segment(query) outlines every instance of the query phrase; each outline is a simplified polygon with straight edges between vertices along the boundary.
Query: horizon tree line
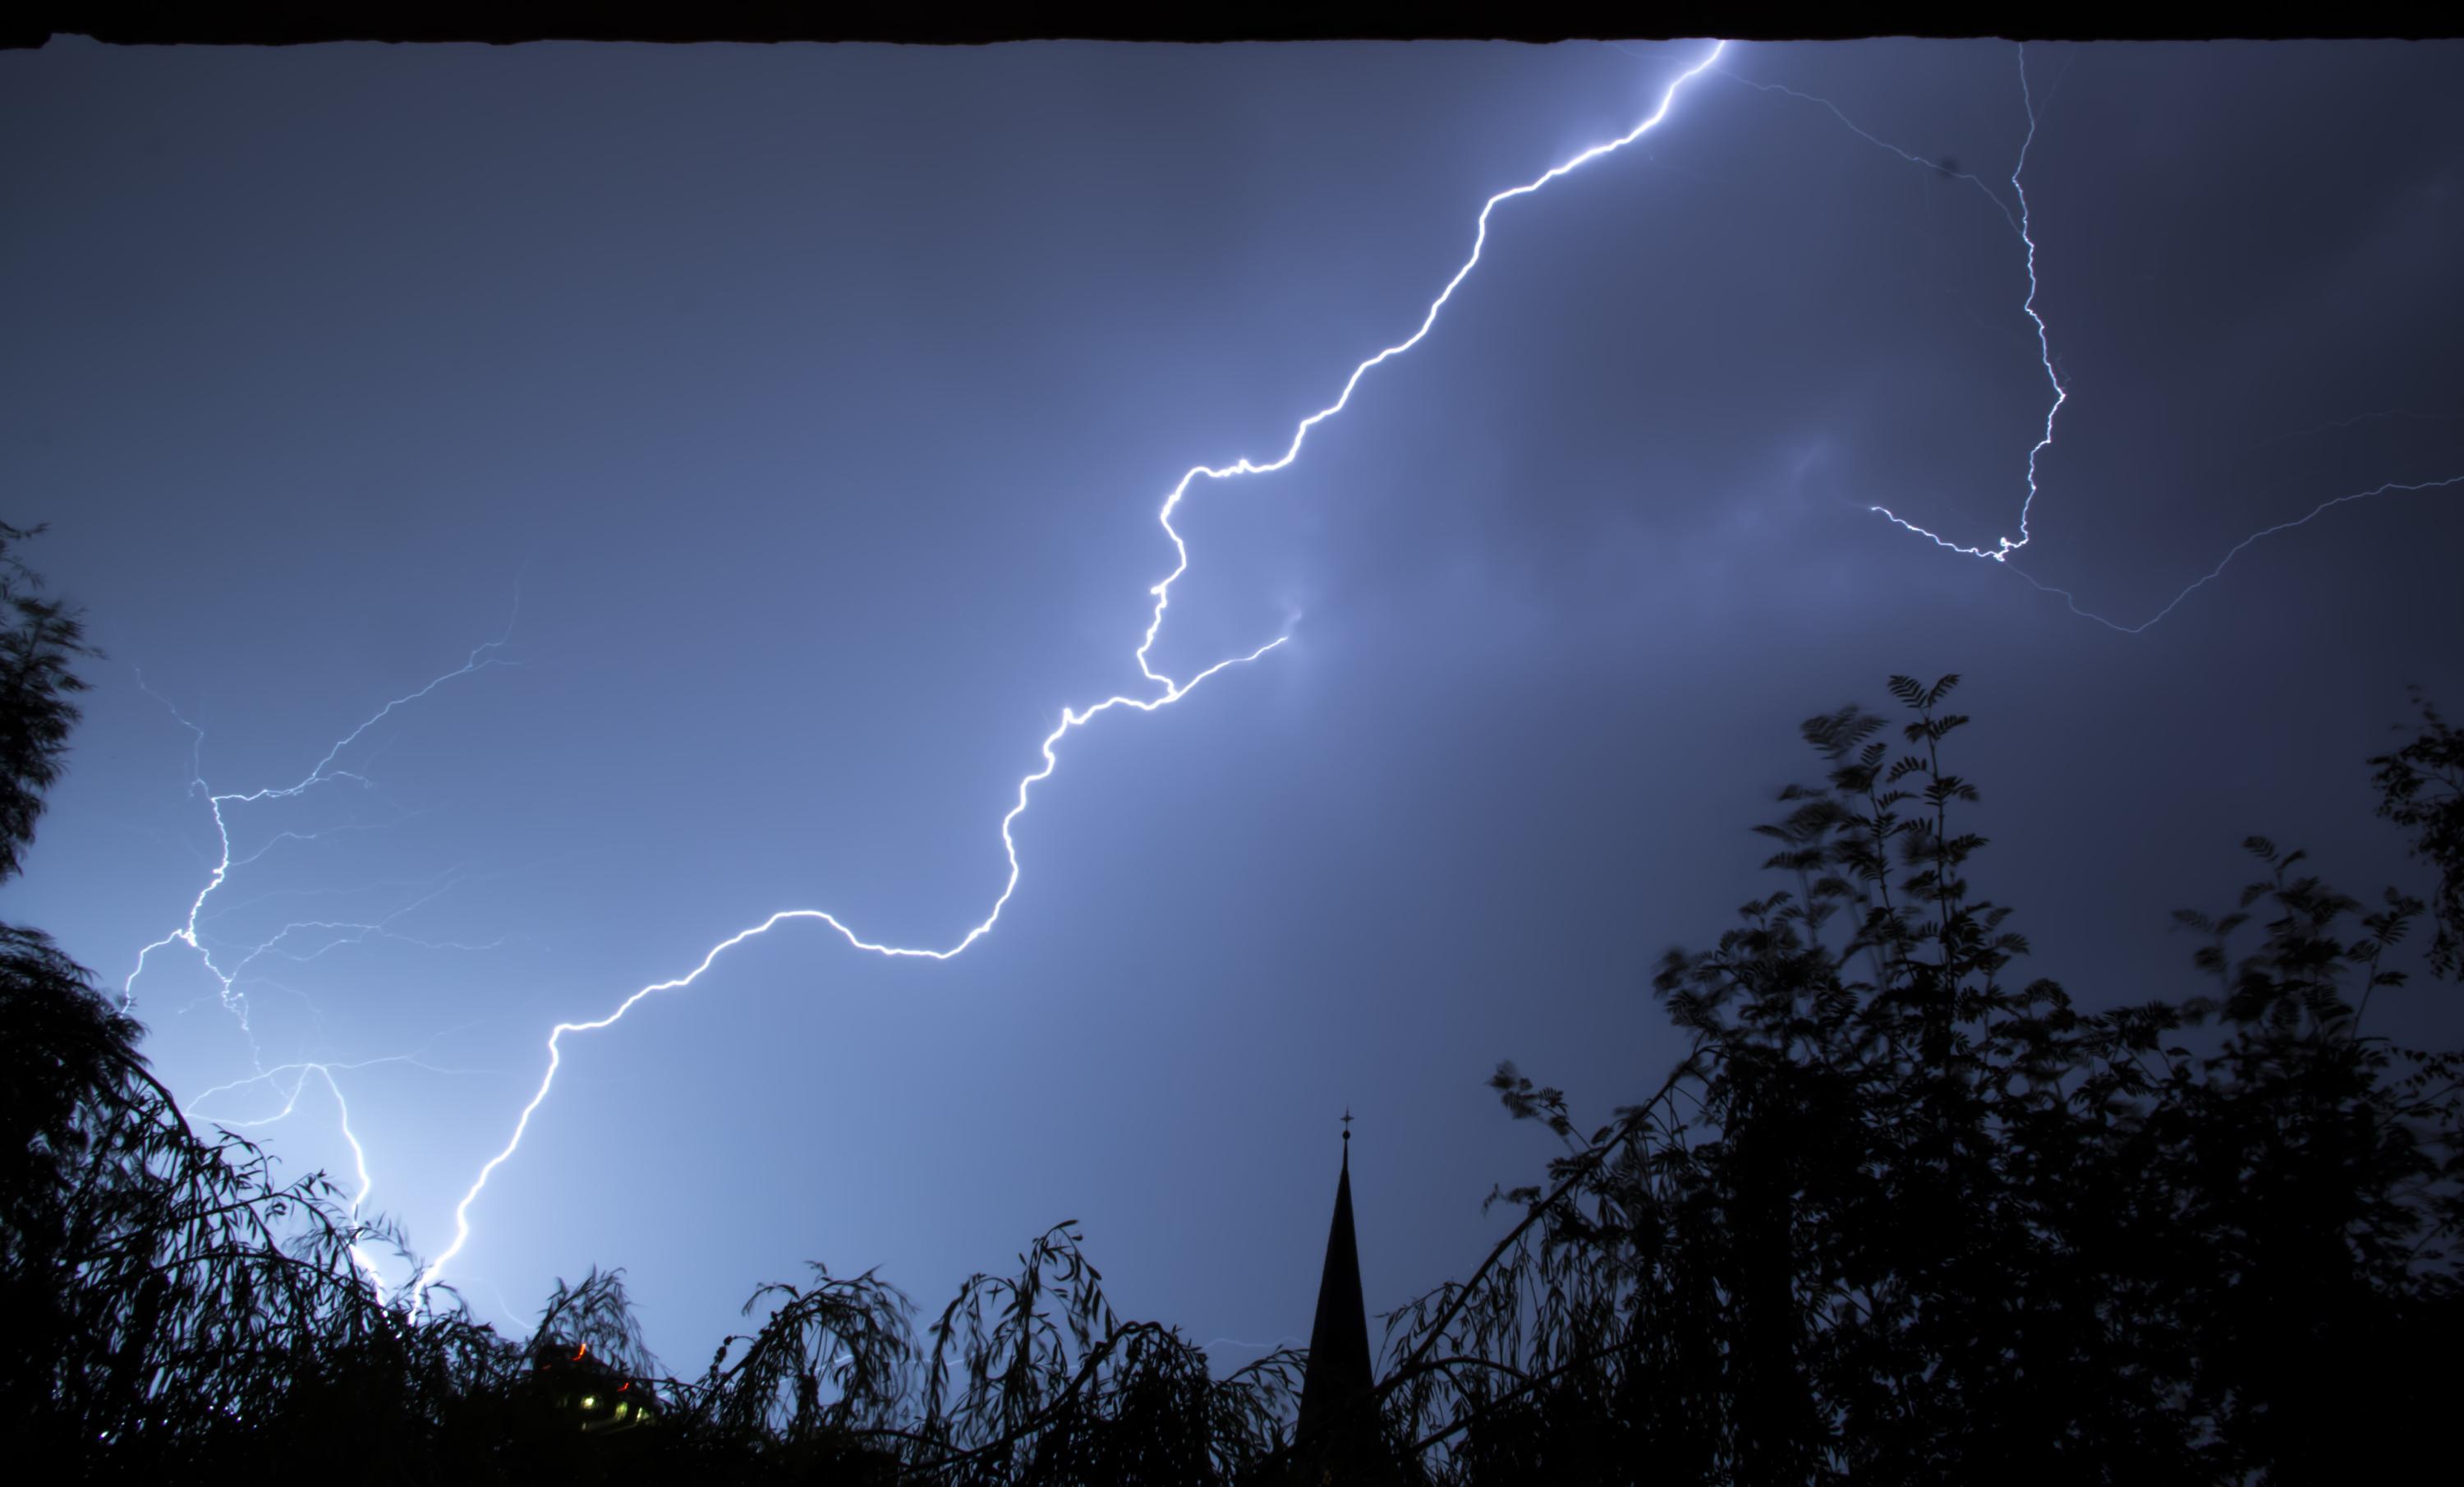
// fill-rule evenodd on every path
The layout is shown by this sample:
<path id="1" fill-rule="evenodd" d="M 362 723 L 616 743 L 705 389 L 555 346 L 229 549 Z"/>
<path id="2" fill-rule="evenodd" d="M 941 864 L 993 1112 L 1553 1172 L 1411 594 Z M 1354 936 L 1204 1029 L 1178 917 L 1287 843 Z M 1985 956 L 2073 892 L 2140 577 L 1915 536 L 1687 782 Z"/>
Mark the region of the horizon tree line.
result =
<path id="1" fill-rule="evenodd" d="M 1488 1081 L 1513 1118 L 1540 1121 L 1562 1145 L 1538 1181 L 1491 1193 L 1514 1222 L 1471 1270 L 1388 1315 L 1382 1374 L 1373 1389 L 1296 1431 L 1306 1349 L 1281 1348 L 1221 1378 L 1177 1327 L 1117 1316 L 1072 1222 L 1052 1226 L 1004 1273 L 976 1275 L 918 1333 L 913 1301 L 872 1271 L 759 1286 L 699 1376 L 674 1379 L 646 1350 L 618 1270 L 557 1285 L 528 1339 L 502 1336 L 440 1286 L 424 1311 L 376 1293 L 353 1248 L 407 1245 L 385 1222 L 356 1218 L 323 1174 L 279 1183 L 262 1150 L 227 1130 L 195 1130 L 139 1052 L 143 1031 L 39 931 L 0 923 L 0 1415 L 22 1453 L 93 1479 L 217 1476 L 298 1451 L 380 1467 L 397 1479 L 1047 1484 L 1840 1482 L 2023 1479 L 2305 1483 L 2450 1457 L 2443 1411 L 2457 1396 L 2464 1298 L 2453 1244 L 2464 1218 L 2464 1057 L 2365 1032 L 2372 996 L 2407 984 L 2403 946 L 2426 918 L 2425 970 L 2452 982 L 2464 963 L 2464 736 L 2416 693 L 2416 734 L 2370 763 L 2380 809 L 2436 877 L 2431 894 L 2348 898 L 2267 838 L 2249 839 L 2255 874 L 2227 912 L 2177 911 L 2207 990 L 2092 1012 L 2020 966 L 2029 943 L 1969 877 L 1987 843 L 1963 824 L 1978 788 L 1946 765 L 1955 678 L 1890 678 L 1896 720 L 1849 705 L 1802 725 L 1824 778 L 1782 789 L 1766 865 L 1779 879 L 1706 949 L 1669 951 L 1651 988 L 1690 1046 L 1677 1065 L 1587 1132 L 1567 1095 L 1502 1063 Z M 0 881 L 17 875 L 78 717 L 80 621 L 22 562 L 30 531 L 0 524 Z M 638 1391 L 621 1417 L 576 1407 L 576 1379 Z"/>

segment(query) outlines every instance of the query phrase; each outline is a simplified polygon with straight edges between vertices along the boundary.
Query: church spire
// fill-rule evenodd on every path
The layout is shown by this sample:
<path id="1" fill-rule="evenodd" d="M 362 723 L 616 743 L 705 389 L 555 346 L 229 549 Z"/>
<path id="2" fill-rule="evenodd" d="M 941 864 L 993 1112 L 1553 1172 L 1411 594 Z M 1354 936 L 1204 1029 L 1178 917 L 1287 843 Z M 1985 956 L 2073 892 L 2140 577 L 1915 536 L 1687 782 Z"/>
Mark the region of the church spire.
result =
<path id="1" fill-rule="evenodd" d="M 1346 1109 L 1343 1154 L 1309 1346 L 1297 1425 L 1300 1435 L 1307 1438 L 1320 1420 L 1370 1391 L 1374 1382 L 1349 1181 L 1348 1163 L 1351 1113 Z M 1348 1436 L 1368 1421 L 1364 1414 L 1336 1432 Z"/>

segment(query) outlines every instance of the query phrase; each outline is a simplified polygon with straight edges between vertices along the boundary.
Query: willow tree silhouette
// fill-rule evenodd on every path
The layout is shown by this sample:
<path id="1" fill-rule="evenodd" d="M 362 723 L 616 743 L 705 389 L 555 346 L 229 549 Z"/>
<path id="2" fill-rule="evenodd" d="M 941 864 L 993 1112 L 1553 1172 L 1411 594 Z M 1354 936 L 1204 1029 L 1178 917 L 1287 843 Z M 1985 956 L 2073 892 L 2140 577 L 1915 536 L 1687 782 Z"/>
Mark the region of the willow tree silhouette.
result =
<path id="1" fill-rule="evenodd" d="M 452 1369 L 453 1328 L 441 1324 L 414 1333 L 376 1303 L 354 1265 L 351 1247 L 384 1235 L 349 1220 L 322 1175 L 276 1185 L 261 1153 L 239 1139 L 194 1132 L 136 1050 L 142 1030 L 38 931 L 0 925 L 0 1427 L 28 1459 L 88 1463 L 87 1476 L 208 1475 L 268 1432 L 306 1437 L 326 1430 L 362 1451 L 381 1448 L 403 1409 L 364 1397 L 390 1382 L 398 1394 Z M 83 684 L 69 668 L 88 648 L 76 611 L 45 597 L 18 552 L 36 531 L 0 525 L 0 876 L 13 876 L 63 759 Z"/>
<path id="2" fill-rule="evenodd" d="M 0 522 L 0 881 L 18 876 L 23 849 L 32 842 L 45 792 L 58 778 L 70 732 L 81 716 L 72 698 L 87 686 L 70 668 L 77 656 L 97 655 L 84 643 L 80 616 L 61 601 L 43 597 L 41 579 L 24 565 L 18 551 L 43 528 L 20 529 Z"/>
<path id="3" fill-rule="evenodd" d="M 43 1207 L 83 1154 L 86 1133 L 77 1121 L 77 1092 L 106 1083 L 113 1063 L 133 1056 L 136 1026 L 84 991 L 87 974 L 37 931 L 0 923 L 0 1016 L 10 1034 L 0 1051 L 0 1206 L 9 1250 L 0 1253 L 0 1346 L 28 1345 L 47 1334 L 36 1320 L 48 1308 L 47 1298 L 17 1286 L 38 1262 L 22 1249 L 55 1247 L 61 1239 L 59 1214 Z M 41 594 L 41 583 L 18 556 L 24 543 L 40 532 L 0 523 L 0 883 L 18 875 L 43 806 L 44 791 L 57 779 L 78 711 L 72 698 L 86 686 L 69 668 L 77 656 L 90 655 L 77 612 Z"/>

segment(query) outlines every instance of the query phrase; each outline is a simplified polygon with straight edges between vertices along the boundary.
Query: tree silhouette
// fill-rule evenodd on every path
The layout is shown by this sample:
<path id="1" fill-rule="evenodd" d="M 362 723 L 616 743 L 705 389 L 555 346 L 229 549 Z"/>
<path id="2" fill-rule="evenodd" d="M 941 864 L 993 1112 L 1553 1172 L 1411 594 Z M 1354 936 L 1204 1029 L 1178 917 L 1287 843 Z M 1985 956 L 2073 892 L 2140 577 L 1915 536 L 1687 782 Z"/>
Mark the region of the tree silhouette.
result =
<path id="1" fill-rule="evenodd" d="M 1690 1049 L 1648 1097 L 1583 1135 L 1566 1094 L 1502 1064 L 1490 1081 L 1512 1117 L 1542 1121 L 1563 1145 L 1539 1183 L 1491 1194 L 1518 1217 L 1473 1269 L 1391 1315 L 1375 1426 L 1339 1464 L 1297 1419 L 1304 1355 L 1284 1348 L 1221 1379 L 1177 1329 L 1116 1316 L 1071 1224 L 1039 1235 L 1010 1274 L 972 1276 L 918 1337 L 909 1298 L 871 1272 L 759 1287 L 698 1380 L 661 1378 L 617 1270 L 557 1285 L 527 1341 L 480 1325 L 444 1286 L 418 1310 L 375 1287 L 362 1259 L 401 1238 L 350 1213 L 321 1174 L 282 1186 L 248 1142 L 193 1129 L 137 1052 L 143 1030 L 37 932 L 0 925 L 0 1417 L 19 1454 L 94 1479 L 215 1479 L 302 1459 L 372 1462 L 406 1483 L 680 1481 L 999 1484 L 1527 1483 L 2365 1479 L 2441 1454 L 2464 1312 L 2453 1241 L 2464 1225 L 2464 1057 L 2394 1046 L 2365 1030 L 2372 997 L 2403 987 L 2406 934 L 2430 912 L 2431 969 L 2452 976 L 2464 950 L 2464 740 L 2424 700 L 2420 736 L 2373 761 L 2384 814 L 2441 876 L 2429 902 L 2391 889 L 2365 906 L 2262 837 L 2247 843 L 2263 869 L 2228 913 L 2178 912 L 2209 991 L 2089 1014 L 2052 982 L 2013 974 L 2029 945 L 1968 877 L 1986 842 L 1963 826 L 1977 788 L 1945 766 L 1956 679 L 1890 678 L 1900 724 L 1851 705 L 1803 724 L 1825 779 L 1782 790 L 1766 866 L 1788 885 L 1749 904 L 1710 949 L 1669 952 L 1652 987 Z M 0 529 L 0 879 L 16 873 L 76 719 L 77 616 L 46 599 L 14 553 L 32 532 Z"/>
<path id="2" fill-rule="evenodd" d="M 2223 919 L 2182 913 L 2221 992 L 2085 1015 L 2054 983 L 2010 976 L 2028 944 L 1966 878 L 1984 841 L 1957 825 L 1976 788 L 1944 766 L 1944 744 L 1969 720 L 1942 708 L 1957 678 L 1889 688 L 1912 717 L 1886 742 L 1885 720 L 1853 707 L 1809 720 L 1802 734 L 1830 767 L 1824 785 L 1785 789 L 1768 865 L 1793 885 L 1749 903 L 1713 949 L 1667 956 L 1654 988 L 1693 1048 L 1652 1098 L 1580 1139 L 1565 1096 L 1503 1065 L 1492 1082 L 1514 1116 L 1545 1121 L 1566 1146 L 1543 1184 L 1501 1194 L 1525 1215 L 1466 1281 L 1439 1288 L 1392 1319 L 1386 1404 L 1452 1481 L 1762 1481 L 2035 1479 L 2315 1480 L 2424 1448 L 2442 1423 L 2434 1402 L 2453 1387 L 2458 1210 L 2459 1102 L 2453 1055 L 2394 1049 L 2358 1031 L 2370 994 L 2404 980 L 2387 959 L 2423 905 L 2391 889 L 2373 912 L 2296 870 L 2301 858 L 2253 839 L 2270 873 Z M 2237 961 L 2227 943 L 2256 915 L 2263 941 Z"/>
<path id="3" fill-rule="evenodd" d="M 79 614 L 60 601 L 40 597 L 41 579 L 25 566 L 17 550 L 43 528 L 20 529 L 0 522 L 0 881 L 15 876 L 22 870 L 21 854 L 33 839 L 45 790 L 57 780 L 69 735 L 80 715 L 71 699 L 87 685 L 69 669 L 77 657 L 98 654 L 84 644 Z"/>
<path id="4" fill-rule="evenodd" d="M 2422 732 L 2400 749 L 2370 760 L 2381 793 L 2380 815 L 2415 831 L 2411 854 L 2433 864 L 2440 876 L 2432 901 L 2437 928 L 2431 960 L 2438 975 L 2453 978 L 2464 965 L 2464 732 L 2448 723 L 2416 687 L 2411 694 L 2422 720 Z"/>

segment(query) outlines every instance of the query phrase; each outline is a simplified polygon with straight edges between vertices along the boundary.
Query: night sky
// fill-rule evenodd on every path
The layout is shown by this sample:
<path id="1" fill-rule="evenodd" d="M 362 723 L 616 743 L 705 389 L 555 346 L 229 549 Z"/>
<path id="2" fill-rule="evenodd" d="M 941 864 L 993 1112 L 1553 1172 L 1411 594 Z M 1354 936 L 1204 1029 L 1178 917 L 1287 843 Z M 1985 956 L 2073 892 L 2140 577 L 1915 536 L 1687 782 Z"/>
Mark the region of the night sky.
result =
<path id="1" fill-rule="evenodd" d="M 1483 1081 L 1502 1057 L 1570 1092 L 1587 1124 L 1651 1087 L 1682 1051 L 1647 990 L 1666 948 L 1708 944 L 1753 894 L 1774 789 L 1818 772 L 1794 725 L 1906 674 L 1965 676 L 1956 767 L 1983 788 L 1975 881 L 2036 944 L 2030 965 L 2092 1008 L 2200 988 L 2169 910 L 2228 906 L 2264 832 L 2357 894 L 2423 878 L 2372 807 L 2365 758 L 2395 744 L 2409 680 L 2464 711 L 2464 485 L 2371 495 L 2260 541 L 2136 634 L 2247 536 L 2355 492 L 2464 477 L 2464 50 L 2450 44 L 2042 46 L 2007 42 L 1731 47 L 1640 141 L 1495 210 L 1484 256 L 1419 346 L 1373 370 L 1286 473 L 1196 486 L 1175 520 L 1192 553 L 1152 656 L 1172 677 L 1290 637 L 1152 715 L 1117 708 L 1071 734 L 1014 831 L 1024 873 L 995 931 L 948 963 L 864 955 L 820 923 L 786 922 L 604 1032 L 567 1036 L 561 1071 L 445 1276 L 483 1317 L 524 1332 L 555 1277 L 623 1265 L 668 1366 L 695 1372 L 757 1282 L 878 1266 L 929 1310 L 1057 1220 L 1076 1219 L 1123 1312 L 1179 1323 L 1227 1364 L 1308 1330 L 1347 1105 L 1366 1298 L 1373 1314 L 1467 1270 L 1503 1225 L 1481 1199 L 1536 1176 L 1553 1140 L 1507 1119 Z M 383 1210 L 429 1257 L 541 1078 L 552 1024 L 595 1019 L 780 909 L 826 909 L 871 941 L 942 949 L 984 918 L 1007 878 L 999 823 L 1065 707 L 1155 694 L 1133 655 L 1173 553 L 1156 509 L 1190 466 L 1274 457 L 1361 361 L 1408 337 L 1469 252 L 1483 201 L 1639 123 L 1708 45 L 121 47 L 59 40 L 0 56 L 0 518 L 52 529 L 26 552 L 110 653 L 8 919 L 46 928 L 115 992 L 208 885 L 220 852 L 207 797 L 293 787 L 393 699 L 297 795 L 225 804 L 234 863 L 197 925 L 246 1003 L 245 1032 L 190 947 L 157 949 L 132 987 L 156 1069 L 202 1119 L 252 1126 L 287 1165 L 358 1181 L 317 1060 L 333 1068 Z M 1871 513 L 1878 502 L 1964 546 L 2013 537 L 2049 404 L 2013 185 L 2034 100 L 2025 208 L 2062 406 L 2022 551 L 2007 566 L 1952 553 Z M 2453 1044 L 2464 1027 L 2449 988 L 2426 983 L 2372 1006 L 2373 1031 Z"/>

